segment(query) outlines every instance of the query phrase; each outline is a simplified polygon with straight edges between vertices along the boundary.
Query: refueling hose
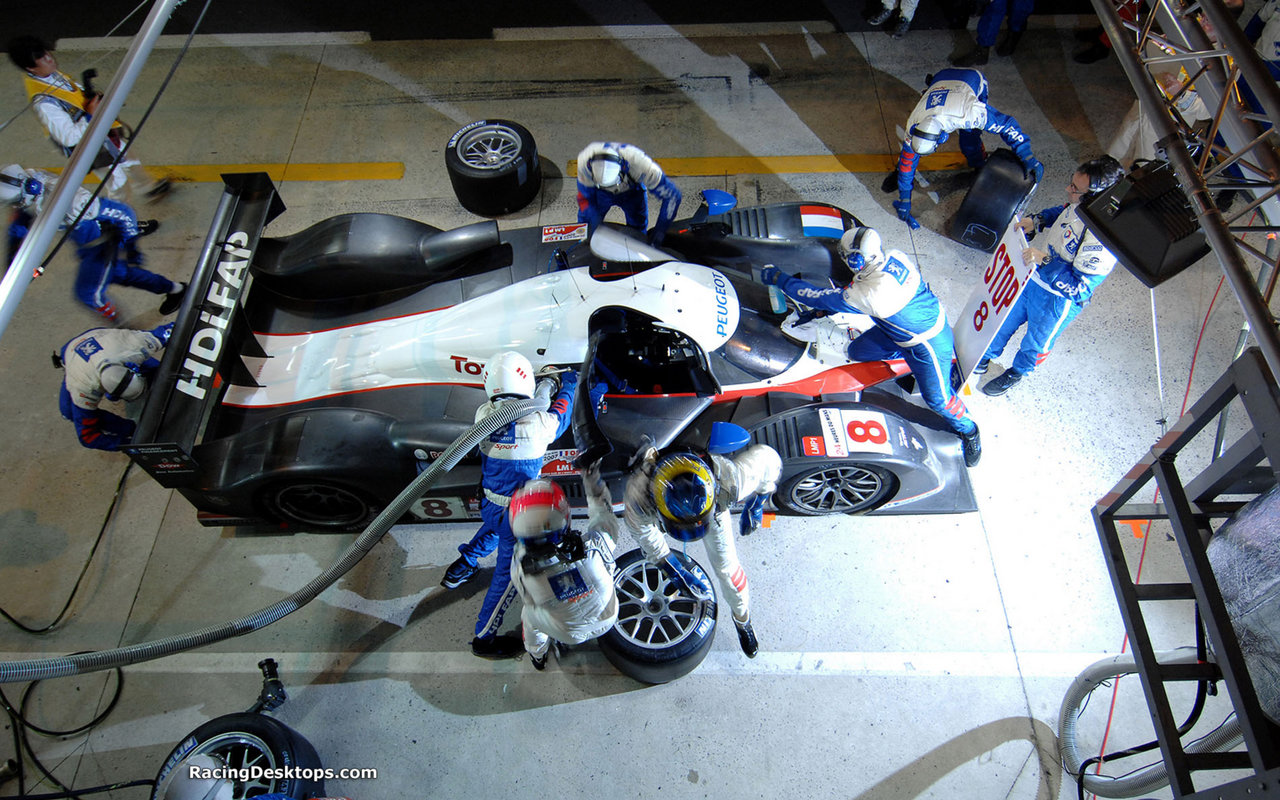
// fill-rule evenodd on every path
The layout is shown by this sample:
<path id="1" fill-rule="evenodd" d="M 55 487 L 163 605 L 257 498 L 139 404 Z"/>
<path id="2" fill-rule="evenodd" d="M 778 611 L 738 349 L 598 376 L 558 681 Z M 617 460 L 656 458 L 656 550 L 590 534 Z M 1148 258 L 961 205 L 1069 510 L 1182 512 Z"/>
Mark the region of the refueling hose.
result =
<path id="1" fill-rule="evenodd" d="M 1114 678 L 1139 672 L 1133 654 L 1121 654 L 1093 663 L 1077 676 L 1065 694 L 1059 714 L 1059 752 L 1064 770 L 1081 782 L 1084 790 L 1103 797 L 1126 798 L 1148 793 L 1170 783 L 1166 765 L 1161 762 L 1123 776 L 1115 777 L 1097 774 L 1081 774 L 1083 761 L 1079 754 L 1076 736 L 1076 725 L 1081 705 L 1098 686 Z M 1233 717 L 1221 726 L 1183 748 L 1188 753 L 1228 751 L 1242 740 L 1239 720 Z M 1160 665 L 1195 664 L 1199 659 L 1195 648 L 1187 647 L 1155 654 Z"/>
<path id="2" fill-rule="evenodd" d="M 459 460 L 488 435 L 519 418 L 549 408 L 551 382 L 541 381 L 533 399 L 509 399 L 501 401 L 494 411 L 453 442 L 448 449 L 401 492 L 359 535 L 337 561 L 296 592 L 254 614 L 226 623 L 209 626 L 189 633 L 115 649 L 58 657 L 20 661 L 0 662 L 0 683 L 34 681 L 104 670 L 152 660 L 248 634 L 270 625 L 309 603 L 353 568 L 441 475 L 453 468 Z"/>

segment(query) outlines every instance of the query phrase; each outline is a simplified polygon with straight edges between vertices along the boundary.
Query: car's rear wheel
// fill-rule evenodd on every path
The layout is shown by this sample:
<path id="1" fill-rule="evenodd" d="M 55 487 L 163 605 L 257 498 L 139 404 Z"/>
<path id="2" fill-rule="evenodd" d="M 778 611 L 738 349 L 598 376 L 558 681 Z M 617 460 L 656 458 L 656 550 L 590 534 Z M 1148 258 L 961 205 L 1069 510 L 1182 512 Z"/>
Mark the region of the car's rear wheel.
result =
<path id="1" fill-rule="evenodd" d="M 823 462 L 806 468 L 787 479 L 774 497 L 775 504 L 793 514 L 809 516 L 857 513 L 875 508 L 890 497 L 896 491 L 897 479 L 889 470 L 875 465 L 853 462 Z"/>
<path id="2" fill-rule="evenodd" d="M 699 600 L 681 591 L 660 568 L 649 563 L 638 548 L 617 558 L 615 583 L 619 604 L 618 620 L 614 627 L 598 639 L 599 647 L 611 663 L 626 675 L 644 683 L 659 684 L 674 680 L 692 671 L 706 656 L 714 639 L 717 607 L 713 586 L 711 599 Z M 711 585 L 700 565 L 685 554 L 673 553 L 685 567 Z"/>
<path id="3" fill-rule="evenodd" d="M 536 196 L 541 184 L 541 170 L 536 145 L 530 132 L 523 126 L 507 120 L 480 120 L 469 124 L 455 133 L 448 142 L 445 152 L 446 169 L 459 202 L 469 211 L 484 216 L 498 216 L 514 212 L 524 207 Z"/>
<path id="4" fill-rule="evenodd" d="M 378 508 L 363 492 L 334 482 L 321 480 L 299 480 L 273 486 L 265 494 L 265 504 L 273 516 L 295 527 L 333 531 L 361 530 L 376 515 Z"/>

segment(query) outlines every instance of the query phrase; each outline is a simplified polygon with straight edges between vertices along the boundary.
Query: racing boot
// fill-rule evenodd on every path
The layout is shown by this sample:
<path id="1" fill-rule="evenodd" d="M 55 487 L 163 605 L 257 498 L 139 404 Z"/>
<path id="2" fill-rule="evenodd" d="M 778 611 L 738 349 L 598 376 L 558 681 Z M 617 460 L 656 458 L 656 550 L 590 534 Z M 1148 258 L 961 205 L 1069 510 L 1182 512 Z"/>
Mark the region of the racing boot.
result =
<path id="1" fill-rule="evenodd" d="M 442 587 L 451 590 L 457 588 L 472 578 L 479 571 L 479 566 L 470 564 L 460 555 L 447 569 L 441 582 Z"/>
<path id="2" fill-rule="evenodd" d="M 887 22 L 894 12 L 892 8 L 882 8 L 879 12 L 867 19 L 868 23 L 873 26 L 878 26 Z"/>
<path id="3" fill-rule="evenodd" d="M 530 656 L 531 662 L 535 669 L 539 671 L 545 671 L 549 651 L 541 656 Z"/>
<path id="4" fill-rule="evenodd" d="M 502 634 L 486 637 L 478 637 L 472 640 L 471 647 L 473 655 L 490 660 L 496 660 L 518 658 L 524 651 L 523 641 L 520 636 L 512 634 Z"/>
<path id="5" fill-rule="evenodd" d="M 891 35 L 895 39 L 903 39 L 909 30 L 912 20 L 907 18 L 900 18 Z"/>
<path id="6" fill-rule="evenodd" d="M 735 617 L 734 622 L 736 628 L 741 649 L 748 658 L 755 658 L 758 652 L 758 640 L 749 621 L 738 621 Z"/>
<path id="7" fill-rule="evenodd" d="M 976 424 L 974 430 L 968 434 L 961 434 L 963 456 L 966 467 L 970 468 L 976 466 L 980 459 L 982 451 L 979 431 Z"/>
<path id="8" fill-rule="evenodd" d="M 982 388 L 983 393 L 989 396 L 999 396 L 1004 394 L 1022 379 L 1022 373 L 1012 369 L 1008 369 L 1000 375 L 986 383 Z"/>
<path id="9" fill-rule="evenodd" d="M 175 312 L 181 307 L 187 287 L 185 283 L 181 283 L 175 282 L 176 289 L 166 295 L 164 300 L 159 308 L 160 315 L 167 315 Z"/>

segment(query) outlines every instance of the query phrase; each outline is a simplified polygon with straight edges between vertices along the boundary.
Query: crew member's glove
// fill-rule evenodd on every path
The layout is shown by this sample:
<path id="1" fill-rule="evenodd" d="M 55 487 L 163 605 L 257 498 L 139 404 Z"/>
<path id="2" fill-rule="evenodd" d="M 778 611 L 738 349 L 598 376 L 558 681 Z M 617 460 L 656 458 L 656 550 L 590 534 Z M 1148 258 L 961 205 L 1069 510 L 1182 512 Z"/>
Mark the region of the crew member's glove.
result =
<path id="1" fill-rule="evenodd" d="M 766 497 L 762 494 L 756 494 L 747 501 L 741 513 L 739 521 L 740 535 L 747 536 L 759 529 L 763 523 L 763 516 Z"/>
<path id="2" fill-rule="evenodd" d="M 1032 178 L 1038 184 L 1043 177 L 1044 171 L 1043 165 L 1037 158 L 1031 157 L 1023 163 L 1024 175 Z"/>
<path id="3" fill-rule="evenodd" d="M 770 264 L 762 268 L 760 275 L 760 279 L 761 283 L 771 286 L 776 286 L 780 280 L 781 274 L 779 269 Z"/>
<path id="4" fill-rule="evenodd" d="M 660 565 L 673 583 L 685 593 L 699 600 L 709 600 L 713 597 L 710 586 L 704 581 L 684 567 L 673 554 L 668 554 Z"/>
<path id="5" fill-rule="evenodd" d="M 920 228 L 919 222 L 911 215 L 911 205 L 909 201 L 903 201 L 899 200 L 892 203 L 892 204 L 898 215 L 899 219 L 905 222 L 913 230 Z"/>
<path id="6" fill-rule="evenodd" d="M 655 247 L 660 247 L 665 237 L 666 227 L 660 225 L 656 225 L 647 232 L 647 239 L 650 244 Z"/>

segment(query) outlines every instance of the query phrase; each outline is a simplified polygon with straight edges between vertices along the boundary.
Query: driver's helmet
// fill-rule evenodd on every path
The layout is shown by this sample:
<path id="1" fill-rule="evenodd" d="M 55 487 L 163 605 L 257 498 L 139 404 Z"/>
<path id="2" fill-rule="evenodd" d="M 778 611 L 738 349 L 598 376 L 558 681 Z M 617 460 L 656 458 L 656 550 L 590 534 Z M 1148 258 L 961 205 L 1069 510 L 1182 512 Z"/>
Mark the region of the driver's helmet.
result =
<path id="1" fill-rule="evenodd" d="M 677 452 L 661 457 L 654 468 L 652 488 L 653 498 L 666 532 L 674 538 L 683 542 L 695 541 L 705 536 L 714 511 L 714 500 L 716 492 L 716 482 L 706 462 L 691 452 Z"/>
<path id="2" fill-rule="evenodd" d="M 535 479 L 527 482 L 512 495 L 508 511 L 511 530 L 514 536 L 527 544 L 545 543 L 556 544 L 560 542 L 570 523 L 570 507 L 564 491 L 554 482 L 548 479 Z"/>
<path id="3" fill-rule="evenodd" d="M 0 169 L 0 203 L 25 206 L 41 194 L 43 190 L 43 184 L 38 180 L 31 177 L 20 165 L 14 164 Z"/>
<path id="4" fill-rule="evenodd" d="M 913 125 L 909 132 L 911 149 L 919 155 L 931 154 L 946 137 L 942 129 L 941 123 L 935 117 L 929 117 Z"/>
<path id="5" fill-rule="evenodd" d="M 587 168 L 593 184 L 598 188 L 609 189 L 616 187 L 622 181 L 623 165 L 623 160 L 618 153 L 610 149 L 592 156 L 588 161 Z"/>
<path id="6" fill-rule="evenodd" d="M 880 236 L 874 229 L 867 227 L 855 227 L 844 232 L 838 244 L 838 251 L 842 259 L 855 274 L 867 267 L 875 268 L 884 261 L 885 257 Z"/>
<path id="7" fill-rule="evenodd" d="M 532 365 L 526 357 L 516 351 L 506 351 L 496 355 L 486 365 L 483 372 L 484 389 L 491 400 L 508 397 L 532 398 L 535 387 L 535 380 Z"/>
<path id="8" fill-rule="evenodd" d="M 140 397 L 146 388 L 146 379 L 134 369 L 122 364 L 114 363 L 107 363 L 99 370 L 99 377 L 105 396 L 111 401 L 133 401 Z"/>

